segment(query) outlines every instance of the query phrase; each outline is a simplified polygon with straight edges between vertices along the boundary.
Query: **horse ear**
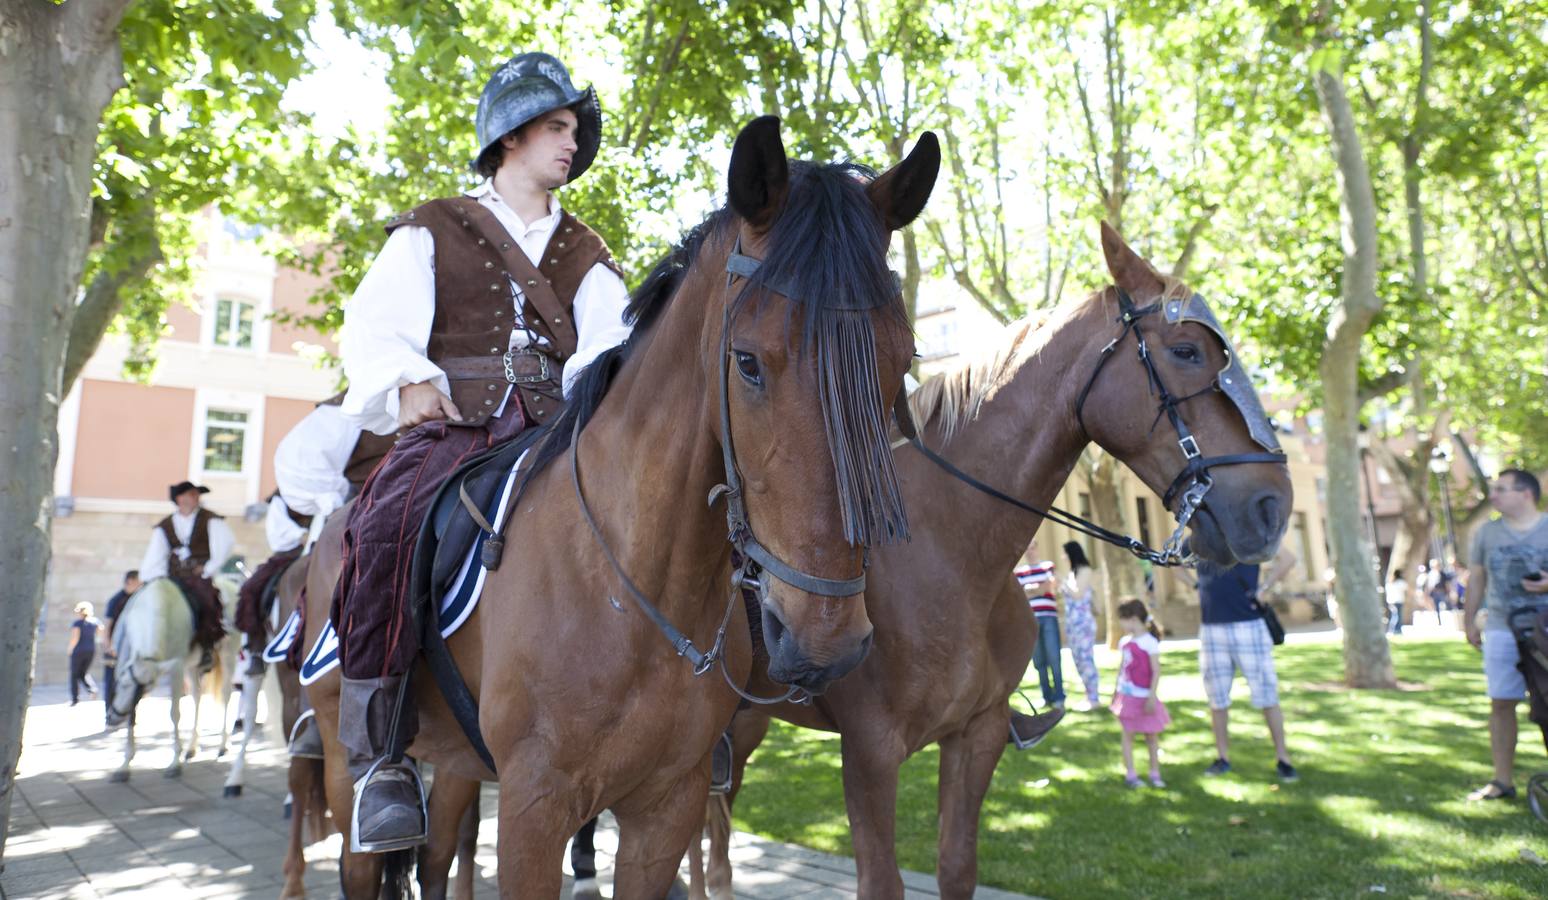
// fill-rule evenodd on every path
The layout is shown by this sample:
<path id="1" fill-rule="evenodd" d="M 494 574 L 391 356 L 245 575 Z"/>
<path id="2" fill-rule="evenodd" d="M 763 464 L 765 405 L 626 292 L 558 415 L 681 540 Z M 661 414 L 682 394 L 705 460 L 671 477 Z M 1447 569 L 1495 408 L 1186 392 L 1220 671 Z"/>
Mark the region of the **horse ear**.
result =
<path id="1" fill-rule="evenodd" d="M 728 199 L 733 210 L 756 229 L 765 229 L 777 218 L 789 193 L 789 168 L 785 149 L 780 134 L 780 119 L 775 116 L 762 116 L 747 125 L 739 134 L 734 144 L 728 172 Z"/>
<path id="2" fill-rule="evenodd" d="M 1108 268 L 1116 286 L 1138 302 L 1159 297 L 1165 292 L 1165 281 L 1148 262 L 1133 250 L 1110 224 L 1103 220 L 1100 225 L 1102 247 Z"/>
<path id="3" fill-rule="evenodd" d="M 921 135 L 914 148 L 903 161 L 875 179 L 867 188 L 868 194 L 889 230 L 897 230 L 909 224 L 921 213 L 932 191 L 939 172 L 941 157 L 939 142 L 932 131 Z"/>

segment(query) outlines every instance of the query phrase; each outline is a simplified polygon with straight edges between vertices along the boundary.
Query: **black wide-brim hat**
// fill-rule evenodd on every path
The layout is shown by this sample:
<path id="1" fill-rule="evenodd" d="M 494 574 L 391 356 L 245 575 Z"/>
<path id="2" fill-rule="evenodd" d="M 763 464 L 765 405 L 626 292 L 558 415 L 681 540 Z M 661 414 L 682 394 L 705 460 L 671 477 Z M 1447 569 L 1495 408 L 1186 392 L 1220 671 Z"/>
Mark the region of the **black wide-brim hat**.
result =
<path id="1" fill-rule="evenodd" d="M 531 121 L 556 109 L 573 108 L 577 116 L 577 149 L 572 160 L 567 182 L 573 182 L 585 172 L 595 159 L 600 143 L 601 117 L 600 105 L 593 87 L 578 91 L 573 85 L 566 67 L 556 58 L 547 53 L 518 54 L 502 66 L 489 80 L 480 96 L 475 123 L 480 156 L 503 136 Z"/>
<path id="2" fill-rule="evenodd" d="M 200 494 L 206 494 L 210 492 L 209 488 L 185 480 L 169 487 L 169 499 L 174 502 L 179 495 L 189 491 L 196 491 Z"/>

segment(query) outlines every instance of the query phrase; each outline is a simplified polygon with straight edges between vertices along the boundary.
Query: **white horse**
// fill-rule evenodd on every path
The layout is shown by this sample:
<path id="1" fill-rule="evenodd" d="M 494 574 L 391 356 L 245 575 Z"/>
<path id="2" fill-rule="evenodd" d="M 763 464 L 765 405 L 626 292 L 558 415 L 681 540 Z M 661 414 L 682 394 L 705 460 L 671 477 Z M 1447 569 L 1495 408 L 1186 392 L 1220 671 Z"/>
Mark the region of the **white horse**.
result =
<path id="1" fill-rule="evenodd" d="M 277 674 L 273 665 L 265 665 L 259 675 L 248 674 L 253 665 L 252 660 L 263 653 L 264 646 L 247 647 L 247 657 L 240 663 L 250 670 L 238 674 L 240 696 L 237 715 L 244 727 L 231 764 L 231 768 L 223 787 L 223 797 L 240 797 L 243 790 L 246 755 L 256 729 L 259 694 L 264 695 L 269 726 L 277 728 L 281 718 L 282 702 Z M 277 633 L 281 623 L 279 617 L 282 604 L 276 600 L 271 611 L 269 625 L 270 634 Z M 241 635 L 233 634 L 227 636 L 227 642 L 240 641 Z M 281 732 L 280 740 L 284 740 L 286 736 Z"/>
<path id="2" fill-rule="evenodd" d="M 162 577 L 148 582 L 128 600 L 113 627 L 113 645 L 117 655 L 114 700 L 106 713 L 110 729 L 127 722 L 125 758 L 110 780 L 121 782 L 129 780 L 130 763 L 135 754 L 134 712 L 140 698 L 165 675 L 171 675 L 170 684 L 174 751 L 171 765 L 163 772 L 168 778 L 181 776 L 183 761 L 194 758 L 199 742 L 199 714 L 205 694 L 220 700 L 221 735 L 218 756 L 224 754 L 230 737 L 226 712 L 232 690 L 231 675 L 235 664 L 235 642 L 228 637 L 218 645 L 207 691 L 198 691 L 201 679 L 198 668 L 202 652 L 193 644 L 194 622 L 192 610 L 174 581 Z M 188 748 L 184 753 L 180 722 L 180 702 L 186 684 L 192 686 L 195 698 L 193 725 Z M 215 579 L 227 620 L 236 598 L 239 580 L 220 574 Z"/>

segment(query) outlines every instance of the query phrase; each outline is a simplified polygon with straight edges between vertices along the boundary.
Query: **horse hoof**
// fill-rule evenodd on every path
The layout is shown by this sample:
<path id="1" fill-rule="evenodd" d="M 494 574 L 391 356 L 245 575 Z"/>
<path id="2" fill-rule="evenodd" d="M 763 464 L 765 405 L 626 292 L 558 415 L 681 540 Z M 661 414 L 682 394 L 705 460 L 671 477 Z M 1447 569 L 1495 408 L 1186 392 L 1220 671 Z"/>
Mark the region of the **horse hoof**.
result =
<path id="1" fill-rule="evenodd" d="M 229 785 L 224 787 L 223 792 L 223 797 L 229 798 L 234 797 L 240 797 L 242 794 L 242 785 Z"/>
<path id="2" fill-rule="evenodd" d="M 183 759 L 185 762 L 194 760 L 195 755 L 195 750 L 189 750 L 184 753 Z"/>
<path id="3" fill-rule="evenodd" d="M 183 773 L 182 767 L 179 764 L 164 770 L 163 774 L 165 778 L 172 779 L 180 778 Z"/>
<path id="4" fill-rule="evenodd" d="M 130 772 L 126 769 L 112 771 L 109 777 L 110 782 L 115 783 L 124 783 L 128 782 L 130 778 Z"/>
<path id="5" fill-rule="evenodd" d="M 228 749 L 223 747 L 218 750 L 216 754 L 217 759 L 223 758 Z"/>

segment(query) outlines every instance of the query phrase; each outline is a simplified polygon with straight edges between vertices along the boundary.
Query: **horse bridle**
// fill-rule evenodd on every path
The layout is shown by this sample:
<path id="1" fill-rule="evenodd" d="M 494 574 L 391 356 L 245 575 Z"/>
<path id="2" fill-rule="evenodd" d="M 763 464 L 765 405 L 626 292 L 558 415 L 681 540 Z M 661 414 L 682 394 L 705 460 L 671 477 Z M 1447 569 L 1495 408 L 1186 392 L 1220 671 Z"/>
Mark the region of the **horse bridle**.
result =
<path id="1" fill-rule="evenodd" d="M 701 652 L 628 577 L 607 543 L 585 499 L 579 478 L 577 458 L 581 421 L 577 419 L 572 434 L 570 452 L 572 482 L 583 517 L 612 568 L 632 598 L 678 653 L 689 661 L 697 677 L 719 663 L 728 685 L 748 703 L 771 704 L 792 700 L 804 691 L 791 685 L 782 697 L 760 698 L 749 695 L 734 682 L 724 664 L 724 641 L 736 601 L 746 589 L 755 593 L 761 605 L 768 597 L 768 585 L 761 576 L 767 573 L 798 590 L 824 597 L 849 597 L 864 593 L 869 556 L 865 553 L 860 575 L 849 579 L 831 579 L 805 573 L 783 561 L 756 539 L 747 515 L 743 484 L 736 462 L 731 427 L 729 393 L 731 323 L 738 304 L 727 298 L 720 342 L 720 415 L 725 481 L 710 490 L 708 504 L 725 499 L 728 534 L 736 562 L 731 575 L 728 604 L 711 647 Z M 728 292 L 738 278 L 750 279 L 759 271 L 762 261 L 742 253 L 739 236 L 726 262 L 726 288 Z M 762 284 L 795 301 L 794 295 L 766 279 Z"/>
<path id="2" fill-rule="evenodd" d="M 1204 457 L 1197 440 L 1184 421 L 1178 407 L 1189 400 L 1220 389 L 1218 374 L 1205 388 L 1180 398 L 1168 391 L 1155 366 L 1141 327 L 1141 319 L 1162 310 L 1162 300 L 1140 309 L 1124 291 L 1116 286 L 1122 331 L 1101 349 L 1099 360 L 1077 398 L 1076 419 L 1089 439 L 1090 433 L 1083 420 L 1084 403 L 1102 371 L 1127 336 L 1134 335 L 1140 360 L 1146 371 L 1149 391 L 1158 397 L 1157 423 L 1165 415 L 1178 435 L 1178 442 L 1186 463 L 1162 496 L 1164 507 L 1171 509 L 1173 499 L 1182 498 L 1175 515 L 1179 524 L 1160 550 L 1153 549 L 1137 539 L 1105 528 L 1092 521 L 1052 505 L 1045 509 L 1026 503 L 976 479 L 925 445 L 918 434 L 905 398 L 901 393 L 895 405 L 895 416 L 904 438 L 926 457 L 962 482 L 996 499 L 1070 529 L 1128 550 L 1142 560 L 1166 567 L 1194 564 L 1195 557 L 1182 551 L 1186 528 L 1213 484 L 1207 472 L 1217 466 L 1254 463 L 1285 464 L 1286 458 L 1282 452 L 1256 452 Z"/>

